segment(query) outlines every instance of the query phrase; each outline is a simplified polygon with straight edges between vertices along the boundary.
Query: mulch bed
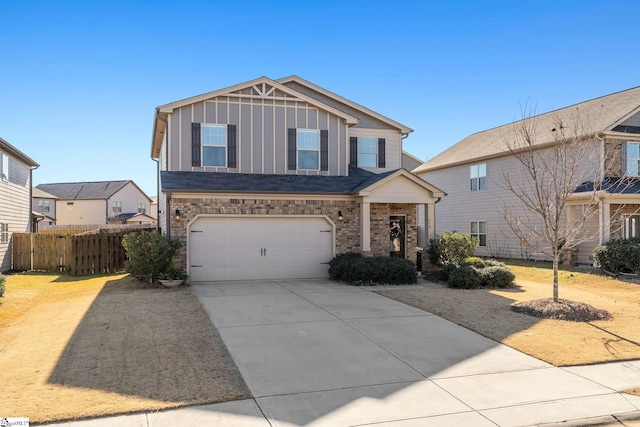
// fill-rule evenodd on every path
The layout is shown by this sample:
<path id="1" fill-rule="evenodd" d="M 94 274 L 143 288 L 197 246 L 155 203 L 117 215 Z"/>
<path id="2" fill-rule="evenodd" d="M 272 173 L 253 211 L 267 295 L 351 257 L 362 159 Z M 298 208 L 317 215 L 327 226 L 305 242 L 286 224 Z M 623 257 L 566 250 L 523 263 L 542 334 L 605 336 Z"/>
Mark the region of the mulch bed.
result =
<path id="1" fill-rule="evenodd" d="M 511 309 L 516 312 L 525 314 L 540 318 L 578 322 L 588 322 L 600 320 L 608 320 L 612 317 L 607 311 L 598 309 L 588 304 L 569 300 L 561 299 L 556 302 L 551 298 L 546 298 L 529 301 L 518 302 L 511 305 Z"/>

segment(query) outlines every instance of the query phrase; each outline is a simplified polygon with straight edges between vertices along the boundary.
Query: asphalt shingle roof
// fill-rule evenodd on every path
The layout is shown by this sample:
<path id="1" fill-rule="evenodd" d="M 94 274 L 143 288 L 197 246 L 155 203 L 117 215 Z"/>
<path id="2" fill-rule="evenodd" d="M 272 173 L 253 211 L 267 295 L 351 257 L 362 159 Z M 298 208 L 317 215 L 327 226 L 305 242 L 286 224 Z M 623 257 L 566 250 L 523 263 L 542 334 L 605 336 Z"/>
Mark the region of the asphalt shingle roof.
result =
<path id="1" fill-rule="evenodd" d="M 90 182 L 39 184 L 36 188 L 53 195 L 63 200 L 80 200 L 107 199 L 132 181 L 127 180 L 121 181 L 108 181 Z"/>
<path id="2" fill-rule="evenodd" d="M 161 178 L 163 191 L 208 192 L 240 192 L 307 194 L 348 194 L 355 193 L 390 175 L 395 171 L 388 172 L 381 174 L 376 174 L 357 168 L 350 168 L 350 176 L 287 175 L 245 174 L 209 172 L 161 171 Z"/>
<path id="3" fill-rule="evenodd" d="M 640 194 L 640 179 L 626 178 L 606 177 L 599 185 L 598 191 L 599 189 L 611 194 Z M 594 182 L 587 182 L 582 184 L 575 189 L 575 193 L 592 192 L 594 187 Z"/>
<path id="4" fill-rule="evenodd" d="M 587 132 L 597 132 L 607 130 L 613 126 L 618 121 L 634 111 L 640 106 L 640 87 L 636 87 L 597 98 L 567 107 L 528 118 L 495 128 L 472 134 L 426 162 L 412 172 L 417 173 L 438 169 L 454 164 L 460 164 L 482 158 L 487 158 L 509 153 L 506 141 L 514 142 L 518 140 L 517 133 L 520 123 L 524 122 L 535 127 L 535 145 L 542 145 L 554 142 L 554 134 L 550 131 L 557 127 L 560 120 L 565 128 L 576 124 L 577 120 L 584 124 Z"/>

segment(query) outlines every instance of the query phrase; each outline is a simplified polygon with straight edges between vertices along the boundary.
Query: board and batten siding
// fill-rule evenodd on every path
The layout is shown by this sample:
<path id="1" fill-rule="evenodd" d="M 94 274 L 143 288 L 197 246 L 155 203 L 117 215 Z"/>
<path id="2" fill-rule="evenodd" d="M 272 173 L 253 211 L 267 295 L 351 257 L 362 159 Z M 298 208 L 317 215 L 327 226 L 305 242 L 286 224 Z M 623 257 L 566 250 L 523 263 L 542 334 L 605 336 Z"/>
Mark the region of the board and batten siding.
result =
<path id="1" fill-rule="evenodd" d="M 376 173 L 381 173 L 402 168 L 402 140 L 400 132 L 397 130 L 377 129 L 353 128 L 349 128 L 349 137 L 368 138 L 377 140 L 380 138 L 385 138 L 385 168 L 371 168 L 359 166 L 361 168 Z"/>
<path id="2" fill-rule="evenodd" d="M 308 174 L 347 175 L 348 167 L 347 127 L 344 119 L 303 102 L 255 98 L 251 99 L 228 96 L 223 96 L 178 108 L 171 113 L 169 119 L 169 129 L 168 162 L 165 170 L 249 173 L 254 174 L 285 174 L 289 173 Z M 236 125 L 237 139 L 237 167 L 193 167 L 191 161 L 191 145 L 192 123 Z M 328 130 L 329 140 L 329 171 L 287 170 L 287 132 L 288 128 Z"/>
<path id="3" fill-rule="evenodd" d="M 448 194 L 436 205 L 436 234 L 440 235 L 444 230 L 455 231 L 470 234 L 471 221 L 487 221 L 487 246 L 478 248 L 475 255 L 488 257 L 532 259 L 546 259 L 542 255 L 523 245 L 512 231 L 504 218 L 505 205 L 520 210 L 520 214 L 523 218 L 527 213 L 520 200 L 505 187 L 505 173 L 509 174 L 514 182 L 525 179 L 520 163 L 512 155 L 474 162 L 419 174 L 420 177 L 444 191 Z M 470 166 L 486 163 L 486 189 L 471 191 L 470 186 Z M 529 213 L 530 223 L 534 224 L 539 221 L 535 214 Z M 598 170 L 592 165 L 583 165 L 585 171 L 589 170 L 593 171 Z M 592 244 L 586 244 L 582 252 L 590 250 Z M 589 173 L 585 172 L 582 178 L 590 179 Z"/>
<path id="4" fill-rule="evenodd" d="M 9 181 L 0 180 L 0 223 L 8 224 L 9 237 L 9 241 L 5 243 L 0 243 L 0 272 L 5 272 L 11 269 L 11 235 L 16 232 L 26 232 L 30 231 L 31 213 L 31 174 L 29 166 L 16 159 L 9 157 Z"/>

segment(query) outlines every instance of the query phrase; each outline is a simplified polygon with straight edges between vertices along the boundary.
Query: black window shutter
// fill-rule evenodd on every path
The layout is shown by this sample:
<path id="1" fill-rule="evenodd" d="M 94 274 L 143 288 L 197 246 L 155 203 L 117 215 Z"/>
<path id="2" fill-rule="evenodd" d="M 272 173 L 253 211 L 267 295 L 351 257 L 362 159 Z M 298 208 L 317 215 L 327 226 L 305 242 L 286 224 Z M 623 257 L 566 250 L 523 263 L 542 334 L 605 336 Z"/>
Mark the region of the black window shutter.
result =
<path id="1" fill-rule="evenodd" d="M 386 166 L 386 142 L 385 138 L 379 138 L 378 141 L 378 167 L 381 168 L 385 168 Z"/>
<path id="2" fill-rule="evenodd" d="M 357 158 L 358 156 L 358 141 L 357 137 L 350 137 L 350 160 L 349 165 L 352 166 L 357 166 L 358 164 Z"/>
<path id="3" fill-rule="evenodd" d="M 192 123 L 192 166 L 199 167 L 201 166 L 201 123 Z"/>
<path id="4" fill-rule="evenodd" d="M 237 168 L 237 146 L 236 125 L 229 124 L 227 127 L 227 168 Z"/>
<path id="5" fill-rule="evenodd" d="M 297 137 L 297 133 L 295 128 L 288 128 L 288 141 L 287 139 L 288 146 L 288 170 L 297 170 L 297 143 L 296 139 Z"/>
<path id="6" fill-rule="evenodd" d="M 328 130 L 320 130 L 320 167 L 321 171 L 328 171 Z"/>

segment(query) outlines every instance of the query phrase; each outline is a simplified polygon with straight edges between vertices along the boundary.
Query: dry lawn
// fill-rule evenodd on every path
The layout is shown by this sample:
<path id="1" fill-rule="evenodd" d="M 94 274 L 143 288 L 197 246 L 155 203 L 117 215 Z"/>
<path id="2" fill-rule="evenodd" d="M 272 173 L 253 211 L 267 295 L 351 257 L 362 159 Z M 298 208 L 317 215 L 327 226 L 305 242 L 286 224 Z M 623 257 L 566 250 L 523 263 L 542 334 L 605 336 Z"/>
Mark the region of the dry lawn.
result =
<path id="1" fill-rule="evenodd" d="M 607 310 L 612 316 L 612 320 L 581 323 L 557 320 L 540 319 L 511 311 L 510 305 L 515 302 L 552 297 L 552 271 L 546 267 L 509 266 L 516 275 L 517 286 L 507 289 L 486 289 L 472 290 L 452 289 L 436 284 L 429 284 L 425 289 L 380 291 L 380 294 L 433 313 L 516 349 L 557 366 L 576 365 L 635 359 L 640 359 L 640 285 L 619 281 L 577 270 L 561 272 L 559 291 L 561 298 L 587 303 L 599 309 Z"/>
<path id="2" fill-rule="evenodd" d="M 29 417 L 32 423 L 151 410 L 248 398 L 249 392 L 226 348 L 202 307 L 186 285 L 172 290 L 147 286 L 126 275 L 114 275 L 88 278 L 37 274 L 8 275 L 5 296 L 0 299 L 0 382 L 3 386 L 3 395 L 0 401 L 0 415 L 11 417 Z"/>

